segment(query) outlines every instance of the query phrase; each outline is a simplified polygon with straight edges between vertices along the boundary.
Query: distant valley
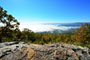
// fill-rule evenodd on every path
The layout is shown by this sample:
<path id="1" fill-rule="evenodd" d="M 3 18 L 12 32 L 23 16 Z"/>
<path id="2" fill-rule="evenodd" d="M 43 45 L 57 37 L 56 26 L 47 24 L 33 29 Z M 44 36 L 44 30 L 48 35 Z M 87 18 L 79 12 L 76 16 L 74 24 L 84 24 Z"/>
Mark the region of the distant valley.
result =
<path id="1" fill-rule="evenodd" d="M 20 27 L 22 31 L 23 29 L 23 28 L 27 28 L 31 30 L 36 33 L 52 33 L 56 34 L 61 33 L 66 33 L 70 34 L 74 32 L 76 29 L 80 28 L 81 25 L 86 23 L 88 22 L 78 22 L 76 23 L 49 23 L 35 24 L 28 24 L 30 25 L 26 24 L 28 25 L 23 25 L 23 27 L 22 26 Z M 88 24 L 90 24 L 89 21 Z"/>

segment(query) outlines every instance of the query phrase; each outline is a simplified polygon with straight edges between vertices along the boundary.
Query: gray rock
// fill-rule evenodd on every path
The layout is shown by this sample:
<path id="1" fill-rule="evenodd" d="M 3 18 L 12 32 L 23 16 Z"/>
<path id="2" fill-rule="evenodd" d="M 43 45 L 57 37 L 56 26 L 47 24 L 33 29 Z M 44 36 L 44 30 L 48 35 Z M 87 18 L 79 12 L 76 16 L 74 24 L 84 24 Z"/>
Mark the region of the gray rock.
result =
<path id="1" fill-rule="evenodd" d="M 20 42 L 5 42 L 6 47 L 7 46 L 17 44 Z"/>
<path id="2" fill-rule="evenodd" d="M 86 60 L 90 60 L 90 49 L 86 47 L 84 47 L 73 45 L 61 43 L 62 44 L 58 43 L 48 44 L 43 45 L 37 44 L 30 44 L 22 42 L 8 42 L 4 43 L 0 43 L 1 47 L 0 45 L 0 58 L 4 60 Z M 30 49 L 28 51 L 28 48 L 32 48 Z M 28 58 L 29 55 L 29 59 Z"/>
<path id="3" fill-rule="evenodd" d="M 80 60 L 87 60 L 87 58 L 83 56 L 83 57 L 80 58 Z"/>
<path id="4" fill-rule="evenodd" d="M 0 48 L 4 48 L 2 47 L 6 46 L 5 43 L 0 43 Z"/>

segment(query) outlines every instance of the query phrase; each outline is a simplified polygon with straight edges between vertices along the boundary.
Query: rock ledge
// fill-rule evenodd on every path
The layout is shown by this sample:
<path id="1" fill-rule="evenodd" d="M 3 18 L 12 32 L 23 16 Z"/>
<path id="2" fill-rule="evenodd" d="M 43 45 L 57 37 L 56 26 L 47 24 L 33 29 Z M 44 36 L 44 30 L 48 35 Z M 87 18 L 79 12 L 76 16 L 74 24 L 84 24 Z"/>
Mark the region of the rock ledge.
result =
<path id="1" fill-rule="evenodd" d="M 59 43 L 47 44 L 43 45 L 37 44 L 30 44 L 22 42 L 6 42 L 4 43 L 0 43 L 0 60 L 90 60 L 90 48 L 88 47 L 84 47 L 73 45 L 63 43 Z"/>

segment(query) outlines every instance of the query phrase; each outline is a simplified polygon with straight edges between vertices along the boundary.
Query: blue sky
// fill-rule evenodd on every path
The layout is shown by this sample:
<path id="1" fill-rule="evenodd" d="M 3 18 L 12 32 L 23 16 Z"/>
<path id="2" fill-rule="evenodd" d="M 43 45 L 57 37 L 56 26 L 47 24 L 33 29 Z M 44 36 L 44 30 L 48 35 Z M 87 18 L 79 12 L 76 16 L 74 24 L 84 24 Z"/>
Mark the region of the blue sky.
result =
<path id="1" fill-rule="evenodd" d="M 1 6 L 6 10 L 7 10 L 9 14 L 11 14 L 17 19 L 19 20 L 17 21 L 23 22 L 25 21 L 30 22 L 28 21 L 33 22 L 90 22 L 90 0 L 0 0 L 0 6 Z"/>

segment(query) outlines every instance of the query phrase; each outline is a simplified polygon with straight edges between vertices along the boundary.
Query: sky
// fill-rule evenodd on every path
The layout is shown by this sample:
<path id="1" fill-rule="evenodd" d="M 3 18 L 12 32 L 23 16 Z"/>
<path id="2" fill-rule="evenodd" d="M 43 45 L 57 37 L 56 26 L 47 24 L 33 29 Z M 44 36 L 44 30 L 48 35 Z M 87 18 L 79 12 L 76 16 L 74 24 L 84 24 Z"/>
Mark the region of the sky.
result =
<path id="1" fill-rule="evenodd" d="M 33 23 L 41 22 L 42 24 L 42 22 L 51 23 L 55 23 L 59 22 L 57 23 L 61 22 L 59 23 L 64 22 L 90 22 L 90 0 L 0 0 L 0 6 L 1 6 L 6 10 L 8 11 L 8 14 L 12 14 L 19 22 L 23 23 L 27 22 L 28 24 L 28 22 Z"/>

